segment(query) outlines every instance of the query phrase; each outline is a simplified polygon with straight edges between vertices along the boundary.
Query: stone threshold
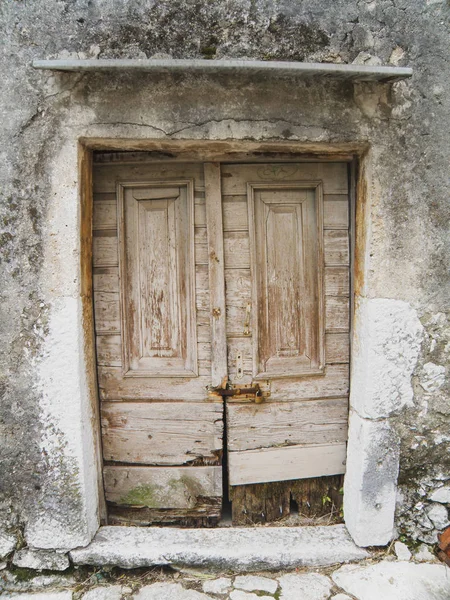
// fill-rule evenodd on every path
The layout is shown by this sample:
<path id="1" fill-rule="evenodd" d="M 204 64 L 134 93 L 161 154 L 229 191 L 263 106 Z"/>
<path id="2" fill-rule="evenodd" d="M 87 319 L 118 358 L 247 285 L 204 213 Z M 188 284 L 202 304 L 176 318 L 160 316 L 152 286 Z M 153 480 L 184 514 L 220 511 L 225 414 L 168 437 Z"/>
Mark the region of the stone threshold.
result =
<path id="1" fill-rule="evenodd" d="M 355 545 L 343 524 L 331 526 L 230 528 L 207 529 L 189 529 L 152 527 L 146 528 L 115 526 L 101 527 L 90 544 L 83 548 L 77 548 L 69 553 L 75 565 L 117 566 L 128 569 L 151 566 L 182 566 L 244 572 L 326 566 L 362 560 L 371 556 L 369 552 Z"/>

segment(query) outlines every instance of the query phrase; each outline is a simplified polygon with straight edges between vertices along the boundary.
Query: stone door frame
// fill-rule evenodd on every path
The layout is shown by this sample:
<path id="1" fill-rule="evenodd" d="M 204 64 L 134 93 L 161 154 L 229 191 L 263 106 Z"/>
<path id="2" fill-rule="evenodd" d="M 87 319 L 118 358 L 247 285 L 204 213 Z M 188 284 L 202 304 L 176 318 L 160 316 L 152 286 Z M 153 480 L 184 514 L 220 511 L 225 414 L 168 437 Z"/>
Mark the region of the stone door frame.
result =
<path id="1" fill-rule="evenodd" d="M 82 138 L 78 140 L 78 207 L 79 257 L 78 271 L 80 296 L 73 301 L 78 316 L 71 335 L 76 337 L 72 356 L 78 356 L 80 381 L 70 380 L 73 384 L 66 395 L 74 404 L 72 414 L 79 416 L 72 419 L 66 433 L 71 439 L 79 494 L 82 498 L 78 509 L 78 524 L 42 523 L 28 531 L 27 542 L 36 547 L 70 549 L 88 544 L 106 516 L 102 477 L 102 464 L 94 340 L 92 286 L 92 157 L 95 150 L 112 152 L 129 151 L 146 151 L 155 153 L 155 159 L 199 162 L 296 161 L 345 161 L 351 163 L 351 221 L 354 225 L 351 237 L 351 261 L 353 288 L 351 296 L 351 351 L 350 420 L 344 500 L 344 517 L 346 525 L 355 542 L 361 546 L 383 545 L 389 542 L 393 534 L 399 453 L 398 442 L 393 436 L 389 423 L 389 411 L 381 415 L 376 405 L 378 399 L 365 384 L 364 374 L 370 371 L 373 378 L 378 376 L 369 366 L 374 313 L 366 296 L 367 257 L 370 243 L 370 213 L 371 199 L 376 189 L 371 179 L 371 147 L 360 143 L 326 144 L 279 141 L 267 142 L 157 139 L 153 140 L 116 139 L 112 138 Z M 65 196 L 64 184 L 54 178 L 53 189 Z M 49 404 L 60 402 L 55 389 L 48 397 Z M 63 152 L 58 159 L 60 169 L 65 165 Z M 50 406 L 50 414 L 62 415 Z"/>

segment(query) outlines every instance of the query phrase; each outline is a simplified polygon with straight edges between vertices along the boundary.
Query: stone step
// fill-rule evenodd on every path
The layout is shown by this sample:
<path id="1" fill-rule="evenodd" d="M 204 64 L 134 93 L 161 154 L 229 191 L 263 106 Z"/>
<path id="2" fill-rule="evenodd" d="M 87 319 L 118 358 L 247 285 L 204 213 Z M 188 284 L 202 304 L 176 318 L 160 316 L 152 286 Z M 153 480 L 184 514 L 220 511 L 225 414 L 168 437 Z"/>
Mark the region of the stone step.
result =
<path id="1" fill-rule="evenodd" d="M 369 552 L 356 546 L 350 537 L 344 525 L 309 527 L 268 527 L 201 529 L 113 527 L 109 526 L 101 527 L 91 543 L 86 547 L 73 550 L 69 555 L 76 565 L 119 566 L 125 568 L 166 565 L 210 568 L 222 570 L 232 569 L 238 571 L 278 570 L 298 567 L 325 566 L 361 560 L 370 556 Z"/>

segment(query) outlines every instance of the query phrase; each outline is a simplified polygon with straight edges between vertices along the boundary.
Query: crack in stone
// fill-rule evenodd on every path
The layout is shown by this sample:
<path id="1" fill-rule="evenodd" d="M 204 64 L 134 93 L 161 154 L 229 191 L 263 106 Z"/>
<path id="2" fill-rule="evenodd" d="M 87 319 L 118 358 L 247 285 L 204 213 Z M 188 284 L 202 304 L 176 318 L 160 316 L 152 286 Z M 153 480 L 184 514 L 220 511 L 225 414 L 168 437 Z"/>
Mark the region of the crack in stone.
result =
<path id="1" fill-rule="evenodd" d="M 133 122 L 126 122 L 122 121 L 118 122 L 98 122 L 92 123 L 92 125 L 101 126 L 115 126 L 126 125 L 149 128 L 159 131 L 168 137 L 173 136 L 189 129 L 200 128 L 210 124 L 221 124 L 226 122 L 240 124 L 244 123 L 253 124 L 265 124 L 269 125 L 276 124 L 284 125 L 288 127 L 298 127 L 307 130 L 312 130 L 319 129 L 329 135 L 336 135 L 336 132 L 320 126 L 308 125 L 292 122 L 282 119 L 243 119 L 225 118 L 223 119 L 210 119 L 199 123 L 189 122 L 188 125 L 182 127 L 171 131 L 166 131 L 165 129 L 149 124 Z"/>

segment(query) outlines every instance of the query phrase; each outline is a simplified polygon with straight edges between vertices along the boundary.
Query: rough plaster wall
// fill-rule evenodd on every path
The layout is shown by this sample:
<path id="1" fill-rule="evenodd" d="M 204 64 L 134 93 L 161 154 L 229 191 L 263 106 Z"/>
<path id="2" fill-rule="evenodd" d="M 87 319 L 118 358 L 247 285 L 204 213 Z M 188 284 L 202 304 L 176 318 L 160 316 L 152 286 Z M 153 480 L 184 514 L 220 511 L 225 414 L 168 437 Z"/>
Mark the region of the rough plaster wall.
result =
<path id="1" fill-rule="evenodd" d="M 448 372 L 450 345 L 448 262 L 449 182 L 448 178 L 450 81 L 447 73 L 449 17 L 448 2 L 436 0 L 338 0 L 168 1 L 131 0 L 12 1 L 0 3 L 2 70 L 0 149 L 1 173 L 1 379 L 1 517 L 6 532 L 19 533 L 25 525 L 28 544 L 47 546 L 50 532 L 64 524 L 65 530 L 53 544 L 63 548 L 88 540 L 96 521 L 79 520 L 87 502 L 95 505 L 94 475 L 88 457 L 80 470 L 79 441 L 84 443 L 86 456 L 92 456 L 92 441 L 80 421 L 89 422 L 81 341 L 67 321 L 80 319 L 78 264 L 76 138 L 82 136 L 275 139 L 328 142 L 369 141 L 372 145 L 368 191 L 370 228 L 363 283 L 358 291 L 363 297 L 404 300 L 421 319 L 425 338 L 413 380 L 414 398 L 391 414 L 389 426 L 400 439 L 400 480 L 402 492 L 398 510 L 398 524 L 413 536 L 422 538 L 436 526 L 425 513 L 434 489 L 443 485 L 450 471 L 448 424 L 450 410 Z M 155 54 L 183 57 L 230 57 L 409 65 L 415 69 L 413 80 L 391 86 L 256 78 L 131 75 L 52 75 L 30 69 L 32 58 L 95 57 L 149 57 Z M 63 412 L 71 400 L 64 392 L 64 375 L 60 368 L 52 376 L 52 344 L 65 344 L 70 381 L 78 380 L 78 393 L 69 423 Z"/>

